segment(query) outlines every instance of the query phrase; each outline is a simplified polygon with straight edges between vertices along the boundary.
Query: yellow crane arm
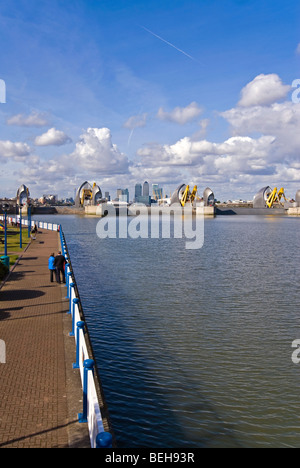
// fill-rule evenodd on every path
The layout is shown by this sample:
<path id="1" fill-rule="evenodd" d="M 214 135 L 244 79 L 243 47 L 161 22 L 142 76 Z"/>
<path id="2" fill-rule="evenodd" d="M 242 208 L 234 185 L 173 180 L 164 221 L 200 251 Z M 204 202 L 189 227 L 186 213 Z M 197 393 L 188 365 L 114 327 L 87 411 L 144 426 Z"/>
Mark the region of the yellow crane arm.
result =
<path id="1" fill-rule="evenodd" d="M 285 195 L 284 188 L 281 188 L 278 193 L 278 200 L 280 201 L 282 197 L 283 197 L 286 202 L 287 200 L 287 199 Z"/>
<path id="2" fill-rule="evenodd" d="M 266 201 L 267 206 L 270 208 L 272 207 L 277 198 L 277 187 L 275 187 L 271 194 L 269 196 L 267 200 Z"/>
<path id="3" fill-rule="evenodd" d="M 282 197 L 283 197 L 286 202 L 287 200 L 285 196 L 284 188 L 281 188 L 277 193 L 277 188 L 276 186 L 266 201 L 267 206 L 270 208 L 277 202 L 279 203 Z"/>
<path id="4" fill-rule="evenodd" d="M 190 199 L 190 200 L 192 204 L 195 199 L 197 194 L 197 186 L 195 185 L 191 194 Z"/>
<path id="5" fill-rule="evenodd" d="M 92 191 L 88 189 L 84 189 L 82 193 L 81 202 L 82 207 L 84 205 L 84 201 L 88 199 L 92 199 Z"/>
<path id="6" fill-rule="evenodd" d="M 189 194 L 189 185 L 187 185 L 185 191 L 181 200 L 181 204 L 184 208 L 186 202 L 187 202 Z"/>

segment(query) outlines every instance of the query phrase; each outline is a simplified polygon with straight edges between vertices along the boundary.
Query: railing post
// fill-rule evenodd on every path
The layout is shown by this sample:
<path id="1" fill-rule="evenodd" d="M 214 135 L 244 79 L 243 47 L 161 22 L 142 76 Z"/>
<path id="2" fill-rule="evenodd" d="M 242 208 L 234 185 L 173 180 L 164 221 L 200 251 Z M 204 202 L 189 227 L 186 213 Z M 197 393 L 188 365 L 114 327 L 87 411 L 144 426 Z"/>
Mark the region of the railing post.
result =
<path id="1" fill-rule="evenodd" d="M 79 423 L 84 423 L 88 422 L 87 417 L 88 397 L 88 372 L 91 371 L 93 372 L 94 366 L 94 361 L 90 359 L 86 359 L 83 364 L 84 368 L 83 387 L 83 413 L 78 413 Z"/>
<path id="2" fill-rule="evenodd" d="M 96 448 L 112 448 L 112 435 L 108 432 L 102 432 L 98 434 L 96 438 Z"/>
<path id="3" fill-rule="evenodd" d="M 72 276 L 72 272 L 70 271 L 68 271 L 66 277 L 67 294 L 66 299 L 69 299 L 70 297 L 69 293 L 70 291 L 69 292 L 70 286 L 70 281 Z M 68 269 L 70 269 L 69 267 L 69 263 L 68 265 Z"/>
<path id="4" fill-rule="evenodd" d="M 75 305 L 79 303 L 80 302 L 78 298 L 74 298 L 72 302 L 73 302 L 72 315 L 72 330 L 69 335 L 71 337 L 75 336 Z"/>
<path id="5" fill-rule="evenodd" d="M 75 286 L 75 283 L 71 283 L 70 286 L 69 299 L 70 297 L 69 306 L 69 312 L 67 313 L 71 314 L 72 312 L 72 288 L 76 287 Z"/>
<path id="6" fill-rule="evenodd" d="M 80 322 L 77 322 L 77 330 L 76 335 L 77 333 L 76 340 L 76 363 L 73 363 L 73 369 L 79 369 L 80 367 L 80 362 L 79 364 L 80 356 L 80 330 L 84 330 L 85 324 L 86 323 L 82 321 L 78 321 Z"/>
<path id="7" fill-rule="evenodd" d="M 68 287 L 68 274 L 69 264 L 67 259 L 65 260 L 67 260 L 65 264 L 65 278 L 66 280 L 65 287 L 69 288 Z"/>

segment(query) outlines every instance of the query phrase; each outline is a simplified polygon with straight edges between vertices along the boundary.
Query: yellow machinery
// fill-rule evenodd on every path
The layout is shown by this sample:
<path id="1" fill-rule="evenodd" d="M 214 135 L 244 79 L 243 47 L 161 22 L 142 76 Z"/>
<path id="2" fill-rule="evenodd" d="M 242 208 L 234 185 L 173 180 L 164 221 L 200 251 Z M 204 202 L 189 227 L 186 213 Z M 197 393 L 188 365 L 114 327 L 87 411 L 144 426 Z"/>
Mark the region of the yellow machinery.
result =
<path id="1" fill-rule="evenodd" d="M 189 185 L 187 185 L 183 195 L 180 201 L 181 205 L 184 207 L 187 202 L 193 203 L 194 199 L 195 200 L 197 192 L 197 186 L 195 185 L 191 194 Z"/>
<path id="2" fill-rule="evenodd" d="M 91 200 L 92 198 L 92 191 L 88 189 L 83 189 L 82 191 L 81 202 L 82 207 L 84 205 L 84 201 L 87 200 Z"/>
<path id="3" fill-rule="evenodd" d="M 85 199 L 86 200 L 92 200 L 93 192 L 93 190 L 96 185 L 96 183 L 94 183 L 92 189 L 88 188 L 86 188 L 82 189 L 81 198 L 81 204 L 83 207 Z"/>
<path id="4" fill-rule="evenodd" d="M 280 203 L 281 198 L 283 197 L 286 202 L 287 200 L 285 196 L 284 189 L 285 188 L 281 188 L 278 192 L 276 186 L 272 192 L 271 192 L 266 201 L 267 206 L 270 208 L 276 203 Z"/>

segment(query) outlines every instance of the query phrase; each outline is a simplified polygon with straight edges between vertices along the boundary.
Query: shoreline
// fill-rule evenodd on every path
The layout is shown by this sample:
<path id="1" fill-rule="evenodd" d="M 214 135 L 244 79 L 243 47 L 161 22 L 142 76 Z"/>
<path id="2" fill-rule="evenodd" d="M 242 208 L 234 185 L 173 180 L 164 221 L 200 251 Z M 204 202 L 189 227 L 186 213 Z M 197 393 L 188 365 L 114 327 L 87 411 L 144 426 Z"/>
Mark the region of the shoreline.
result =
<path id="1" fill-rule="evenodd" d="M 295 208 L 285 209 L 284 207 L 262 208 L 253 208 L 252 204 L 217 204 L 213 207 L 199 207 L 194 209 L 194 213 L 210 217 L 243 215 L 256 216 L 300 216 L 300 208 Z M 85 217 L 100 217 L 104 215 L 96 213 L 98 207 L 90 207 L 86 210 L 82 208 L 70 207 L 48 207 L 33 213 L 36 215 L 73 215 Z M 172 210 L 172 207 L 165 207 L 154 205 L 147 207 L 149 215 L 152 211 L 155 214 L 160 211 L 166 213 Z M 132 205 L 128 206 L 128 215 L 133 217 L 132 210 L 133 206 L 137 211 L 139 206 Z M 115 207 L 117 214 L 120 207 L 116 206 Z"/>

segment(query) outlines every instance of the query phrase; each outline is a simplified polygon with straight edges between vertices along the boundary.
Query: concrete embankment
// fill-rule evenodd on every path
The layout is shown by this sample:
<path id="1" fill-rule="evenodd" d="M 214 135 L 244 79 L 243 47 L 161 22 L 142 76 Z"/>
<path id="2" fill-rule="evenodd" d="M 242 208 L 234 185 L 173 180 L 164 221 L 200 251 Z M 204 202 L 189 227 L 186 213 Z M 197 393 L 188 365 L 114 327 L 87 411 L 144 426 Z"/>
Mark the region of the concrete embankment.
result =
<path id="1" fill-rule="evenodd" d="M 288 215 L 291 216 L 300 216 L 300 207 L 296 207 L 294 208 L 290 208 L 288 211 Z"/>

